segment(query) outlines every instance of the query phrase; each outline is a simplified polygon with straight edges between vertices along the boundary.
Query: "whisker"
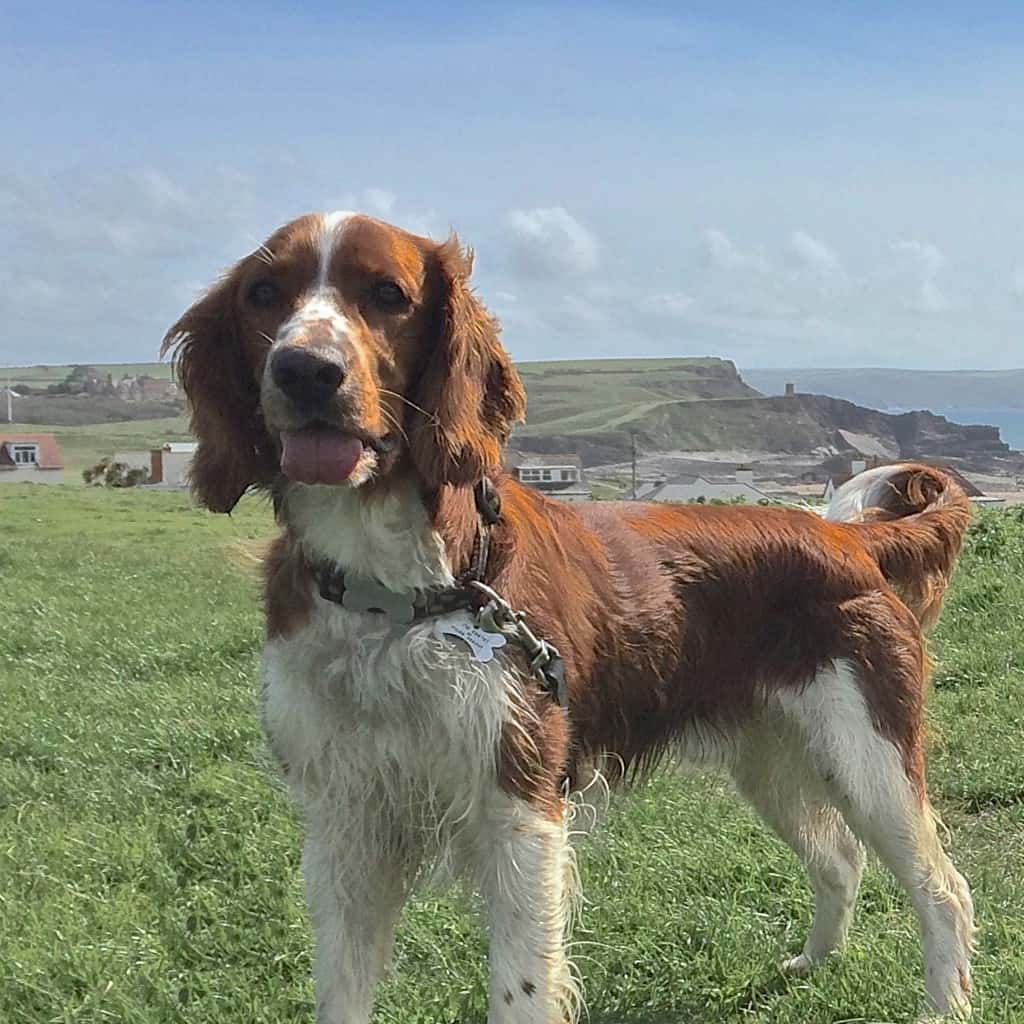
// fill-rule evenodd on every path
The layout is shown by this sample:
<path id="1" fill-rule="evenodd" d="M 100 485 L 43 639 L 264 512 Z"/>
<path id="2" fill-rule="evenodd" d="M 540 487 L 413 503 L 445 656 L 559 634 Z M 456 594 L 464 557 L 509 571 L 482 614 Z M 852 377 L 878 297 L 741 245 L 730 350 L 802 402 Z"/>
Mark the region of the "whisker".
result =
<path id="1" fill-rule="evenodd" d="M 422 414 L 435 424 L 439 422 L 438 417 L 400 394 L 384 388 L 378 388 L 382 394 L 388 395 L 399 400 Z"/>
<path id="2" fill-rule="evenodd" d="M 261 330 L 260 329 L 257 333 L 265 340 L 270 344 L 273 345 L 275 344 L 275 339 L 274 339 Z"/>
<path id="3" fill-rule="evenodd" d="M 398 420 L 394 413 L 381 405 L 381 414 L 387 425 L 391 427 L 408 443 L 409 439 L 407 434 L 403 427 Z"/>

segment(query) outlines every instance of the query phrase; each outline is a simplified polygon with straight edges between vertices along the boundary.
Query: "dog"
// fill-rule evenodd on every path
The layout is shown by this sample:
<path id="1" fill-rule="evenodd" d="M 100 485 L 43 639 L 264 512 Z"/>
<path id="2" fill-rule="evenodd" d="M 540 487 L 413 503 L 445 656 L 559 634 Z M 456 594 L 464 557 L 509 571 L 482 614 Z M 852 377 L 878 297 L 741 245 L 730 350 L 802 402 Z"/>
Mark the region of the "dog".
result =
<path id="1" fill-rule="evenodd" d="M 575 863 L 567 836 L 568 794 L 601 771 L 612 782 L 634 778 L 668 759 L 719 765 L 731 772 L 740 791 L 805 864 L 817 903 L 809 937 L 785 970 L 807 972 L 845 942 L 868 846 L 905 887 L 922 927 L 927 1000 L 941 1014 L 968 1015 L 974 922 L 970 890 L 943 850 L 926 792 L 922 712 L 928 668 L 921 628 L 935 619 L 969 519 L 968 499 L 949 477 L 924 465 L 890 466 L 850 481 L 827 518 L 800 510 L 607 502 L 560 504 L 503 473 L 502 448 L 525 411 L 525 393 L 489 314 L 470 288 L 472 256 L 455 237 L 437 243 L 358 213 L 309 214 L 282 227 L 232 268 L 169 329 L 162 350 L 173 351 L 198 443 L 190 480 L 200 503 L 225 513 L 250 489 L 270 494 L 281 530 L 265 565 L 266 640 L 261 665 L 263 729 L 305 826 L 303 872 L 315 939 L 316 1012 L 318 1024 L 366 1024 L 402 906 L 418 883 L 461 875 L 483 894 L 490 928 L 490 1024 L 556 1024 L 576 1014 L 580 992 L 566 952 Z"/>

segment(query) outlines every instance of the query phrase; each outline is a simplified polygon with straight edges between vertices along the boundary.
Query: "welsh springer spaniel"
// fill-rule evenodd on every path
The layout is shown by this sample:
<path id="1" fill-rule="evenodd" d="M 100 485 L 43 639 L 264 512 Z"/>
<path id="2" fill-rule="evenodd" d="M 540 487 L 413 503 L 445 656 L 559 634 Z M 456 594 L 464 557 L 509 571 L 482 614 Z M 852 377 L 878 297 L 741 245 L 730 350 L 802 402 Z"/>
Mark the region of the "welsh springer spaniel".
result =
<path id="1" fill-rule="evenodd" d="M 262 662 L 262 725 L 305 824 L 304 875 L 316 941 L 316 1005 L 319 1024 L 366 1024 L 402 906 L 416 884 L 453 871 L 467 876 L 485 898 L 490 919 L 490 1024 L 553 1024 L 574 1016 L 580 994 L 565 951 L 574 863 L 566 832 L 570 795 L 596 776 L 633 777 L 668 759 L 725 766 L 741 792 L 805 863 L 818 903 L 808 939 L 785 970 L 806 972 L 843 944 L 849 929 L 867 844 L 907 890 L 922 927 L 927 995 L 936 1011 L 967 1015 L 974 916 L 970 891 L 942 848 L 926 792 L 922 711 L 928 666 L 920 628 L 936 616 L 970 516 L 966 497 L 947 476 L 921 465 L 886 468 L 852 481 L 836 498 L 831 521 L 799 510 L 606 502 L 564 506 L 502 474 L 501 448 L 525 409 L 525 394 L 490 316 L 467 285 L 473 259 L 454 238 L 439 244 L 359 214 L 331 213 L 290 222 L 230 270 L 168 331 L 199 443 L 191 475 L 195 494 L 210 510 L 228 512 L 250 487 L 270 492 L 282 531 L 265 563 L 266 642 Z M 521 623 L 502 610 L 501 599 L 526 614 Z"/>

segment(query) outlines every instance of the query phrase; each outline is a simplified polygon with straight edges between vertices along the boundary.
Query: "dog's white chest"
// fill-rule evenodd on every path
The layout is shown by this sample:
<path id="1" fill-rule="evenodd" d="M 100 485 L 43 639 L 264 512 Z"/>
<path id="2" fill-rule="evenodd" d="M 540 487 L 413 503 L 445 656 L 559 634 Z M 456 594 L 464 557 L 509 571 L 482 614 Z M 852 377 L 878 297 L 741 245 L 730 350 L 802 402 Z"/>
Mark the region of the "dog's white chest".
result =
<path id="1" fill-rule="evenodd" d="M 380 801 L 391 813 L 411 817 L 430 807 L 428 827 L 466 810 L 495 784 L 502 730 L 510 715 L 514 683 L 503 658 L 479 662 L 458 639 L 436 635 L 432 621 L 397 630 L 381 624 L 382 616 L 353 613 L 320 602 L 308 626 L 291 637 L 267 643 L 262 664 L 264 729 L 272 750 L 282 763 L 293 793 L 308 810 L 320 816 L 333 804 L 351 811 L 353 802 Z"/>

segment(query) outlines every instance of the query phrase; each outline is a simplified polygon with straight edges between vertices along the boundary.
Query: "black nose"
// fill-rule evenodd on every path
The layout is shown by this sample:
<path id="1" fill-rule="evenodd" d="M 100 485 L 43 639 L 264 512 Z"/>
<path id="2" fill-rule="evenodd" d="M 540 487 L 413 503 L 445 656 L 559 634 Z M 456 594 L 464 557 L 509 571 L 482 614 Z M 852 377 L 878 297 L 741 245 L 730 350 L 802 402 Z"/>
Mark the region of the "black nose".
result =
<path id="1" fill-rule="evenodd" d="M 341 361 L 324 357 L 298 345 L 280 349 L 273 357 L 271 368 L 273 382 L 288 398 L 303 407 L 315 407 L 324 405 L 334 394 L 344 379 L 345 369 Z"/>

